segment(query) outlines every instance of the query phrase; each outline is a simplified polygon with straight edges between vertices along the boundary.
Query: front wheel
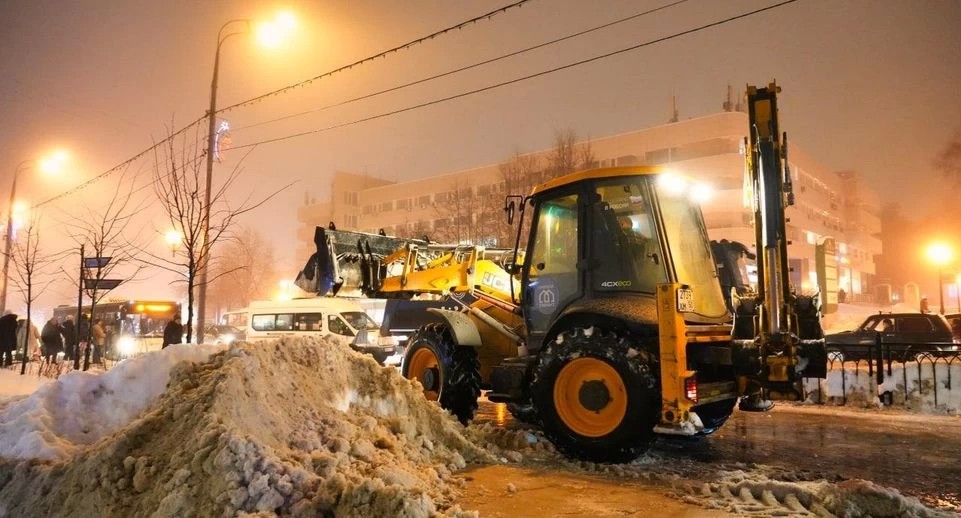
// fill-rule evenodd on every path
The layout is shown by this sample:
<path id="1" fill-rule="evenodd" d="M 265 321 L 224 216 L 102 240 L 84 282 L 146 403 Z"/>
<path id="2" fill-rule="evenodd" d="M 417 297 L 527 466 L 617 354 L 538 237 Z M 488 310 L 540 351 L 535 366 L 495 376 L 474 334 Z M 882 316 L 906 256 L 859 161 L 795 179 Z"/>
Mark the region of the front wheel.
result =
<path id="1" fill-rule="evenodd" d="M 457 346 L 448 328 L 442 324 L 428 324 L 414 333 L 409 340 L 402 367 L 402 375 L 406 378 L 419 381 L 423 388 L 425 397 L 429 400 L 438 401 L 441 407 L 452 413 L 465 426 L 473 417 L 478 407 L 477 400 L 480 394 L 480 383 L 479 364 L 476 352 L 473 348 Z"/>
<path id="2" fill-rule="evenodd" d="M 535 370 L 532 388 L 532 399 L 544 431 L 559 450 L 572 457 L 595 462 L 628 462 L 643 453 L 654 439 L 654 427 L 659 420 L 660 398 L 657 361 L 648 348 L 611 331 L 593 327 L 587 329 L 579 328 L 563 332 L 541 353 Z"/>

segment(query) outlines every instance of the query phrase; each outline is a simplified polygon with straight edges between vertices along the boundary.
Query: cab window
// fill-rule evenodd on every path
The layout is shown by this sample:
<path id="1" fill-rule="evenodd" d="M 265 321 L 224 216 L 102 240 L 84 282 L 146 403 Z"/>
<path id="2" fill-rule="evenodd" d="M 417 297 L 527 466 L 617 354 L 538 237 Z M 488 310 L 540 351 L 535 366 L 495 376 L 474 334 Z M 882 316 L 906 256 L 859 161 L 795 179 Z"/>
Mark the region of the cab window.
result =
<path id="1" fill-rule="evenodd" d="M 328 328 L 331 333 L 347 336 L 352 336 L 355 334 L 340 317 L 336 315 L 328 315 Z"/>
<path id="2" fill-rule="evenodd" d="M 594 274 L 594 288 L 600 291 L 632 291 L 654 294 L 657 284 L 666 282 L 666 271 L 663 265 L 663 255 L 654 231 L 655 225 L 649 200 L 639 181 L 632 179 L 605 182 L 597 186 L 592 207 L 593 222 L 592 257 L 600 263 Z"/>

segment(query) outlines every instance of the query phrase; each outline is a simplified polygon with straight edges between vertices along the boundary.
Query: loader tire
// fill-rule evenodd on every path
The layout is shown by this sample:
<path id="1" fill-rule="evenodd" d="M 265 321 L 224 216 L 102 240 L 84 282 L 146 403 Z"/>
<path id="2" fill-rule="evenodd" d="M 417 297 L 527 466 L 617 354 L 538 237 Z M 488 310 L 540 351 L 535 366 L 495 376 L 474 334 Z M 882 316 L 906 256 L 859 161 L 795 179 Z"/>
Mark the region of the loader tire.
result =
<path id="1" fill-rule="evenodd" d="M 646 451 L 655 437 L 654 428 L 658 421 L 661 405 L 659 371 L 655 356 L 649 349 L 614 332 L 595 327 L 586 329 L 576 328 L 562 333 L 542 350 L 535 368 L 532 389 L 532 400 L 545 434 L 560 451 L 573 458 L 595 462 L 626 462 L 634 459 Z"/>
<path id="2" fill-rule="evenodd" d="M 693 410 L 701 420 L 704 427 L 697 435 L 703 436 L 712 434 L 724 424 L 733 413 L 738 398 L 731 398 L 694 407 Z"/>
<path id="3" fill-rule="evenodd" d="M 478 398 L 480 394 L 480 384 L 479 363 L 475 348 L 457 346 L 448 327 L 437 323 L 425 325 L 413 334 L 409 340 L 402 368 L 402 375 L 406 378 L 419 381 L 423 387 L 425 396 L 428 400 L 438 401 L 441 407 L 453 414 L 465 426 L 473 417 L 478 407 Z"/>

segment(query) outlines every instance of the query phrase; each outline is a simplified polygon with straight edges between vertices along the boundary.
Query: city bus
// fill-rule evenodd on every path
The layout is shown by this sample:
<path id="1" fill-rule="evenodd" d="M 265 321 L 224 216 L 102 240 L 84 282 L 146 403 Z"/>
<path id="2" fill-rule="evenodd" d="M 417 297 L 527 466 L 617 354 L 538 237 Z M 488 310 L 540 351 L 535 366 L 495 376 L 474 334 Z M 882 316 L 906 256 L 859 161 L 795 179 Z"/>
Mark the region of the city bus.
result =
<path id="1" fill-rule="evenodd" d="M 107 354 L 114 357 L 125 357 L 149 351 L 161 349 L 162 345 L 164 328 L 168 322 L 181 313 L 181 306 L 178 302 L 158 300 L 144 300 L 113 299 L 99 302 L 95 307 L 92 320 L 101 319 L 108 335 Z M 53 315 L 60 324 L 69 317 L 77 320 L 77 306 L 61 305 L 53 309 Z M 84 315 L 90 317 L 90 305 L 85 305 L 82 309 Z"/>

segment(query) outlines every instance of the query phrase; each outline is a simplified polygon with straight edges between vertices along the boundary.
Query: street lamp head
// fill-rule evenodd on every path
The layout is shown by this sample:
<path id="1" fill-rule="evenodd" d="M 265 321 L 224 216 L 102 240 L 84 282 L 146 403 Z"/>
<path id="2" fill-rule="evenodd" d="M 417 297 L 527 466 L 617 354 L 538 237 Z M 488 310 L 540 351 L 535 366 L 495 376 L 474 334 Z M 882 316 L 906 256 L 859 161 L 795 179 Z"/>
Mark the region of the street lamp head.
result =
<path id="1" fill-rule="evenodd" d="M 49 155 L 38 160 L 37 164 L 40 171 L 45 174 L 52 175 L 60 173 L 64 168 L 65 164 L 69 161 L 69 153 L 63 150 L 57 150 Z"/>
<path id="2" fill-rule="evenodd" d="M 183 238 L 183 234 L 179 231 L 175 229 L 171 229 L 166 232 L 165 236 L 165 240 L 168 245 L 174 253 L 179 249 L 182 244 Z"/>
<path id="3" fill-rule="evenodd" d="M 941 242 L 936 242 L 928 245 L 926 252 L 928 259 L 934 264 L 939 267 L 943 266 L 949 262 L 950 262 L 953 256 L 953 249 L 948 245 Z"/>
<path id="4" fill-rule="evenodd" d="M 271 49 L 276 49 L 282 45 L 296 29 L 297 25 L 297 21 L 293 14 L 285 11 L 277 14 L 273 20 L 265 21 L 258 23 L 256 27 L 256 37 L 260 44 L 266 48 Z"/>

